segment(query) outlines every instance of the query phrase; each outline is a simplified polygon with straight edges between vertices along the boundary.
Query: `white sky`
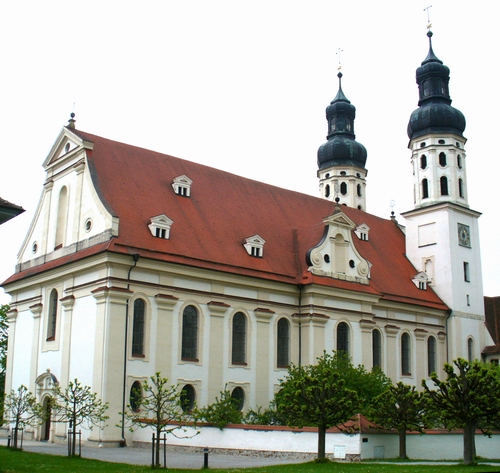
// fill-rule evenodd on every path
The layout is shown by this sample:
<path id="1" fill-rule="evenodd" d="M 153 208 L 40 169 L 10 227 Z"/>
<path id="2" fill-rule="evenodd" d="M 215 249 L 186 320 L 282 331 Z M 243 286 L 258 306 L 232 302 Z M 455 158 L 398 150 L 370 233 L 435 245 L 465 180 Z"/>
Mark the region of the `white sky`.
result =
<path id="1" fill-rule="evenodd" d="M 0 2 L 0 79 L 1 197 L 25 208 L 27 212 L 0 227 L 0 281 L 13 274 L 17 254 L 35 212 L 44 179 L 42 164 L 62 126 L 66 125 L 75 101 L 76 128 L 112 139 L 148 148 L 312 195 L 318 195 L 316 152 L 327 132 L 325 108 L 337 93 L 338 48 L 342 49 L 343 92 L 357 108 L 356 137 L 368 149 L 367 211 L 389 218 L 393 198 L 397 215 L 413 207 L 412 173 L 406 128 L 410 114 L 417 107 L 418 93 L 414 72 L 428 52 L 426 5 L 430 5 L 434 53 L 451 69 L 450 93 L 454 104 L 466 116 L 468 190 L 470 207 L 483 213 L 480 224 L 485 295 L 500 295 L 497 207 L 493 196 L 500 172 L 497 139 L 500 104 L 498 92 L 498 21 L 494 2 L 457 0 L 321 1 L 268 0 L 90 1 L 15 1 Z M 0 303 L 10 301 L 0 288 Z"/>

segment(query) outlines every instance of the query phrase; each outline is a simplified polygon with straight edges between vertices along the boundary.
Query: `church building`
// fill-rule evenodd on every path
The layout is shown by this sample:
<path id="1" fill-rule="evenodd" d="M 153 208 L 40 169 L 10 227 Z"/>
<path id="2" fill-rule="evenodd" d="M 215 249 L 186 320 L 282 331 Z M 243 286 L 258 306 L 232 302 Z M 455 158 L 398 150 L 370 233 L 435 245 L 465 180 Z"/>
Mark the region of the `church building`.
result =
<path id="1" fill-rule="evenodd" d="M 342 92 L 342 74 L 338 74 L 338 93 L 326 109 L 327 141 L 318 148 L 319 198 L 269 185 L 179 158 L 108 139 L 77 129 L 74 114 L 60 133 L 43 164 L 46 174 L 39 205 L 21 248 L 15 273 L 2 284 L 11 297 L 6 391 L 25 385 L 46 406 L 55 382 L 64 388 L 76 378 L 109 404 L 107 426 L 88 433 L 89 440 L 104 444 L 132 440 L 132 434 L 116 426 L 135 386 L 158 371 L 183 390 L 190 404 L 207 405 L 226 388 L 238 399 L 243 410 L 269 405 L 289 364 L 310 365 L 325 351 L 342 350 L 368 369 L 379 366 L 391 379 L 419 387 L 434 371 L 443 376 L 442 364 L 458 357 L 480 360 L 483 348 L 492 344 L 485 323 L 478 227 L 479 212 L 469 208 L 463 113 L 451 106 L 448 68 L 434 54 L 429 32 L 429 52 L 416 73 L 419 95 L 418 108 L 411 114 L 408 127 L 409 147 L 414 179 L 414 207 L 403 214 L 406 224 L 367 213 L 367 150 L 354 136 L 356 109 Z M 67 426 L 47 423 L 34 430 L 35 439 L 63 440 Z"/>

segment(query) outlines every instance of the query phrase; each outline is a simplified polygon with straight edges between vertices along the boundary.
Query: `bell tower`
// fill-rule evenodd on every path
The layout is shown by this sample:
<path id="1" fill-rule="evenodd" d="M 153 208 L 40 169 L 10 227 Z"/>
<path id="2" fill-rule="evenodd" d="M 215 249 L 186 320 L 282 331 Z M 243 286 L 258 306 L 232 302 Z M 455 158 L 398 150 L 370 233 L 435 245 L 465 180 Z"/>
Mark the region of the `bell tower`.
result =
<path id="1" fill-rule="evenodd" d="M 402 214 L 406 220 L 406 246 L 407 256 L 418 271 L 425 271 L 429 280 L 429 284 L 451 309 L 447 330 L 449 353 L 449 361 L 459 357 L 476 359 L 480 357 L 481 350 L 485 345 L 487 335 L 484 329 L 484 302 L 479 244 L 478 217 L 482 214 L 469 208 L 466 169 L 465 138 L 463 134 L 466 122 L 463 113 L 452 107 L 449 89 L 450 70 L 435 55 L 432 46 L 432 32 L 428 30 L 429 50 L 427 56 L 415 73 L 419 94 L 418 108 L 411 114 L 408 126 L 409 146 L 414 179 L 414 209 Z"/>
<path id="2" fill-rule="evenodd" d="M 321 197 L 330 200 L 339 199 L 340 204 L 344 204 L 350 207 L 366 210 L 366 181 L 367 171 L 365 167 L 367 156 L 366 148 L 355 140 L 354 124 L 356 109 L 344 95 L 341 85 L 342 73 L 338 72 L 339 88 L 337 95 L 326 109 L 326 117 L 328 125 L 327 141 L 318 149 L 318 174 Z"/>

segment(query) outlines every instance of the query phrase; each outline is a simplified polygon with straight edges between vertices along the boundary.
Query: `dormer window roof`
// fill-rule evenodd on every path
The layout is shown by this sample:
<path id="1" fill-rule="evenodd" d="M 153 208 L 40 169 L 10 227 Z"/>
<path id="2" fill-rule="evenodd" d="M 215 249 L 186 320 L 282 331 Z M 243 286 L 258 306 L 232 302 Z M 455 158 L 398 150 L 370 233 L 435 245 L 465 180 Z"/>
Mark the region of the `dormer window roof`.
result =
<path id="1" fill-rule="evenodd" d="M 175 194 L 186 197 L 190 197 L 191 185 L 193 181 L 185 175 L 181 175 L 173 179 L 172 184 Z"/>
<path id="2" fill-rule="evenodd" d="M 368 241 L 368 236 L 370 228 L 369 226 L 364 223 L 362 224 L 357 226 L 355 230 L 355 233 L 361 241 Z"/>
<path id="3" fill-rule="evenodd" d="M 417 273 L 412 280 L 416 287 L 420 289 L 421 290 L 425 290 L 427 289 L 427 285 L 430 281 L 430 279 L 427 274 L 423 271 L 422 271 L 418 273 Z"/>
<path id="4" fill-rule="evenodd" d="M 248 237 L 243 245 L 250 256 L 263 258 L 263 247 L 266 242 L 263 238 L 258 235 L 251 236 L 253 237 Z"/>
<path id="5" fill-rule="evenodd" d="M 164 214 L 162 214 L 151 218 L 151 222 L 148 226 L 153 236 L 158 238 L 169 239 L 171 226 L 174 222 Z"/>

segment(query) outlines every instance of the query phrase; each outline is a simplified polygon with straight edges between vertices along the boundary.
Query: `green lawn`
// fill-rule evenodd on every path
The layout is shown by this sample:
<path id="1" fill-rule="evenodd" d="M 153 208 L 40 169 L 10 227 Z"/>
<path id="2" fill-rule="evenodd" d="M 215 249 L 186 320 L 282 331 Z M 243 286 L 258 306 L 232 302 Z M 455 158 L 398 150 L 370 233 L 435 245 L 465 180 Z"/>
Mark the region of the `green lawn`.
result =
<path id="1" fill-rule="evenodd" d="M 140 473 L 152 471 L 150 467 L 104 462 L 82 458 L 76 458 L 70 459 L 65 457 L 10 450 L 5 447 L 0 447 L 0 473 L 29 472 L 71 473 L 75 472 Z M 305 463 L 307 464 L 287 465 L 247 469 L 209 470 L 215 473 L 233 473 L 237 472 L 260 473 L 350 473 L 421 473 L 434 472 L 438 473 L 471 472 L 500 472 L 500 465 L 494 466 L 484 466 L 466 467 L 462 465 L 453 466 L 449 465 L 422 465 L 366 463 L 331 463 L 325 464 Z M 180 470 L 168 469 L 173 473 L 185 473 L 191 470 Z"/>

